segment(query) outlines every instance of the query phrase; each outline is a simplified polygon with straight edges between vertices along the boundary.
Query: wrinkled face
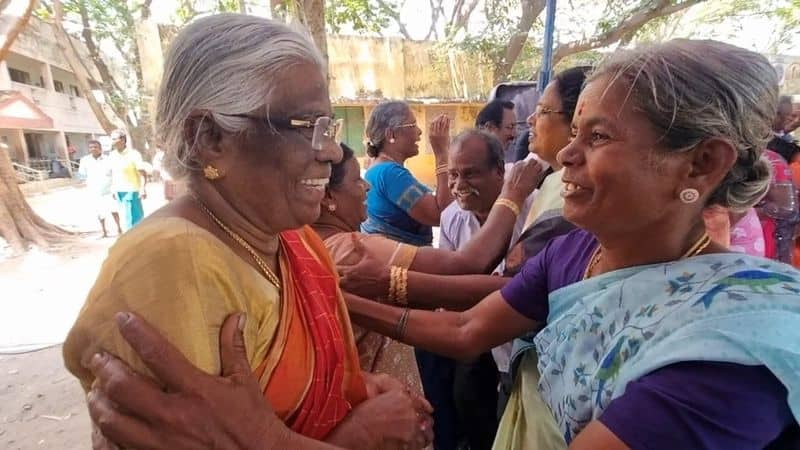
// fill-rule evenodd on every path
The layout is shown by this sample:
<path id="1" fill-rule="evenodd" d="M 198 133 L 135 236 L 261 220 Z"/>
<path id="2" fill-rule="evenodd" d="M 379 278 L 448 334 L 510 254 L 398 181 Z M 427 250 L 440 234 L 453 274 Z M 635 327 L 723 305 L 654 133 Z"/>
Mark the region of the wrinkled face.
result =
<path id="1" fill-rule="evenodd" d="M 89 148 L 90 153 L 96 158 L 100 157 L 102 154 L 102 150 L 99 144 L 89 144 L 88 148 Z"/>
<path id="2" fill-rule="evenodd" d="M 229 141 L 224 156 L 222 187 L 229 191 L 227 197 L 233 203 L 242 202 L 261 215 L 264 222 L 269 224 L 272 231 L 279 231 L 297 228 L 314 222 L 320 214 L 320 207 L 331 172 L 331 163 L 339 161 L 342 156 L 340 147 L 332 140 L 326 140 L 321 150 L 314 150 L 312 146 L 313 128 L 296 128 L 282 129 L 276 132 L 262 120 L 253 119 L 249 132 L 226 137 Z M 326 81 L 318 67 L 311 64 L 299 64 L 270 80 L 276 87 L 271 96 L 263 102 L 271 106 L 269 117 L 287 120 L 298 119 L 313 122 L 320 116 L 331 116 L 332 112 Z M 266 111 L 256 114 L 266 117 Z"/>
<path id="3" fill-rule="evenodd" d="M 557 88 L 557 80 L 548 84 L 538 102 L 536 111 L 528 117 L 527 121 L 530 126 L 531 132 L 529 139 L 529 151 L 537 155 L 552 166 L 557 166 L 556 155 L 569 142 L 570 134 L 570 118 L 565 116 L 562 105 L 562 101 Z"/>
<path id="4" fill-rule="evenodd" d="M 449 174 L 448 181 L 450 190 L 460 207 L 465 210 L 484 214 L 488 213 L 499 194 L 503 184 L 503 170 L 496 166 L 489 166 L 489 149 L 486 143 L 481 138 L 473 136 L 462 142 L 460 146 L 451 147 L 449 157 Z"/>
<path id="5" fill-rule="evenodd" d="M 338 186 L 329 188 L 329 195 L 331 203 L 336 205 L 336 210 L 332 214 L 346 223 L 350 229 L 355 231 L 359 229 L 362 222 L 366 221 L 367 217 L 366 199 L 370 186 L 361 176 L 360 171 L 360 166 L 357 159 L 354 157 L 348 160 L 344 163 L 345 171 L 344 177 L 342 181 Z"/>
<path id="6" fill-rule="evenodd" d="M 565 186 L 562 195 L 565 201 L 563 213 L 567 220 L 599 236 L 645 230 L 656 224 L 671 223 L 684 212 L 676 195 L 684 178 L 687 156 L 683 154 L 665 156 L 657 141 L 659 137 L 643 114 L 635 112 L 630 103 L 626 103 L 627 87 L 618 81 L 609 87 L 607 79 L 601 78 L 588 84 L 581 93 L 572 126 L 573 140 L 558 153 L 558 160 L 564 167 L 563 179 Z"/>

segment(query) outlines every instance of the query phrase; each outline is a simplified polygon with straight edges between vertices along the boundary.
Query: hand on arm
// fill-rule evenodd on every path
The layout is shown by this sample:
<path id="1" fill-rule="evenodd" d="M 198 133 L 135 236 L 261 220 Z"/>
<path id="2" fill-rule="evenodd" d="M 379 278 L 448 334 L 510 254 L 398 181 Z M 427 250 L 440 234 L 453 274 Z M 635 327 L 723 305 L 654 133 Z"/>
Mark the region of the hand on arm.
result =
<path id="1" fill-rule="evenodd" d="M 173 450 L 222 448 L 274 450 L 288 448 L 307 450 L 332 450 L 336 447 L 309 439 L 292 432 L 278 418 L 264 399 L 257 381 L 250 371 L 241 331 L 242 315 L 232 315 L 225 321 L 220 332 L 222 376 L 208 375 L 195 367 L 154 328 L 135 315 L 119 313 L 117 318 L 121 334 L 157 378 L 163 381 L 167 389 L 166 393 L 151 380 L 132 371 L 124 362 L 109 354 L 94 354 L 87 365 L 97 379 L 88 398 L 90 416 L 102 433 L 95 442 L 95 448 L 112 448 L 106 439 L 124 447 Z"/>
<path id="2" fill-rule="evenodd" d="M 405 334 L 398 336 L 397 325 L 404 309 L 377 303 L 348 293 L 344 294 L 352 320 L 359 325 L 413 346 L 453 358 L 465 360 L 473 358 L 534 328 L 536 323 L 517 312 L 504 300 L 499 292 L 494 292 L 472 308 L 463 312 L 453 312 L 445 311 L 437 312 L 417 310 L 409 311 Z"/>
<path id="3" fill-rule="evenodd" d="M 420 249 L 411 268 L 417 272 L 448 274 L 489 273 L 505 257 L 518 217 L 511 209 L 503 205 L 495 204 L 486 221 L 476 234 L 456 252 L 450 252 L 429 248 Z M 542 166 L 535 160 L 516 162 L 507 177 L 499 198 L 509 200 L 521 208 L 527 198 L 540 183 L 544 173 Z"/>

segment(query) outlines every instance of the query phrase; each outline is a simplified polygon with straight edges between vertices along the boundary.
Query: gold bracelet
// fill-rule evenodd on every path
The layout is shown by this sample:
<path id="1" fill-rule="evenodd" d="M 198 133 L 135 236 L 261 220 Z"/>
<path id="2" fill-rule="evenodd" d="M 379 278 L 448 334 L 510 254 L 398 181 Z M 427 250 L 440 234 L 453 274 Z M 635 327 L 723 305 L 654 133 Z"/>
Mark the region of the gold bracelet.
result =
<path id="1" fill-rule="evenodd" d="M 398 268 L 398 279 L 396 297 L 396 302 L 402 305 L 408 305 L 408 268 Z"/>
<path id="2" fill-rule="evenodd" d="M 397 281 L 398 279 L 396 270 L 396 266 L 390 266 L 390 284 L 388 297 L 389 301 L 394 302 L 396 297 L 397 289 Z"/>
<path id="3" fill-rule="evenodd" d="M 401 340 L 404 338 L 406 330 L 408 318 L 410 313 L 410 308 L 404 308 L 403 312 L 396 326 L 395 335 L 396 333 L 396 340 Z"/>
<path id="4" fill-rule="evenodd" d="M 437 176 L 443 174 L 447 174 L 449 170 L 448 164 L 446 163 L 442 163 L 444 164 L 439 164 L 436 168 L 435 172 Z"/>
<path id="5" fill-rule="evenodd" d="M 502 198 L 495 201 L 494 205 L 501 205 L 506 207 L 510 209 L 514 214 L 517 218 L 520 214 L 520 207 L 514 202 L 506 198 Z"/>

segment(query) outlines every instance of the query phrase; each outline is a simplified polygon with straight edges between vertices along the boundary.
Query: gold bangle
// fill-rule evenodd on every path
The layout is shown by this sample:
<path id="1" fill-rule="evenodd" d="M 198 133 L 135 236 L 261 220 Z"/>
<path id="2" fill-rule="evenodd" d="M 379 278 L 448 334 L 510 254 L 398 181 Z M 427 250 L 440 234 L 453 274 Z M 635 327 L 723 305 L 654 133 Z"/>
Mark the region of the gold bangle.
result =
<path id="1" fill-rule="evenodd" d="M 395 332 L 396 336 L 396 340 L 401 340 L 404 338 L 407 326 L 407 323 L 410 312 L 410 308 L 404 308 L 403 312 L 396 326 Z"/>
<path id="2" fill-rule="evenodd" d="M 390 269 L 391 271 L 389 301 L 403 305 L 407 305 L 407 299 L 408 269 L 393 265 Z"/>
<path id="3" fill-rule="evenodd" d="M 397 279 L 398 279 L 396 270 L 396 266 L 390 266 L 390 284 L 388 296 L 389 301 L 394 302 L 396 297 L 397 289 Z"/>
<path id="4" fill-rule="evenodd" d="M 398 268 L 398 288 L 396 294 L 396 302 L 402 305 L 408 305 L 408 268 Z"/>
<path id="5" fill-rule="evenodd" d="M 514 214 L 517 218 L 520 214 L 520 207 L 514 202 L 506 198 L 502 198 L 495 201 L 494 205 L 501 205 L 506 207 L 510 209 Z"/>

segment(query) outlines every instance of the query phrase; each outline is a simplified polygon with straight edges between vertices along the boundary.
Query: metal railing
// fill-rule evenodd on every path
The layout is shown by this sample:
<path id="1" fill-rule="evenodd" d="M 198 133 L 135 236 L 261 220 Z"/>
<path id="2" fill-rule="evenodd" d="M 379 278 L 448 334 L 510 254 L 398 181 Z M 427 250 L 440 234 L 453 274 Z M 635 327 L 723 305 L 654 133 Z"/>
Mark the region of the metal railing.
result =
<path id="1" fill-rule="evenodd" d="M 49 172 L 45 170 L 41 170 L 35 169 L 12 161 L 12 165 L 17 175 L 17 179 L 21 182 L 30 182 L 41 181 L 45 180 L 49 178 Z"/>

